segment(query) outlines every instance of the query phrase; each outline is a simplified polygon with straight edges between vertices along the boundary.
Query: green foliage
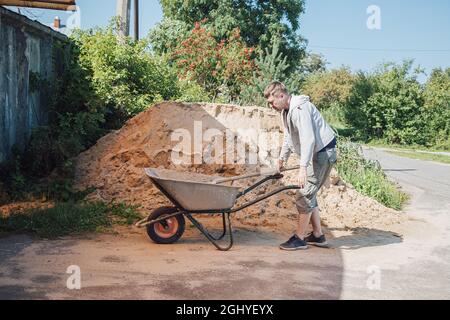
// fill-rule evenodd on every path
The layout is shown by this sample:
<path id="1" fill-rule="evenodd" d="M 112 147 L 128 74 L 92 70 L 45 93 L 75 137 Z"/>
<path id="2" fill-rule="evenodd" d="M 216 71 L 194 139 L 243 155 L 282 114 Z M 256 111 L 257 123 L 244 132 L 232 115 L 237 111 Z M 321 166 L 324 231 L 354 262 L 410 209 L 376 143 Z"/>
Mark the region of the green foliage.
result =
<path id="1" fill-rule="evenodd" d="M 411 73 L 412 61 L 406 61 L 401 65 L 389 64 L 384 66 L 373 74 L 369 75 L 362 73 L 358 74 L 356 83 L 348 99 L 345 111 L 345 117 L 348 123 L 356 129 L 360 137 L 367 138 L 379 138 L 384 137 L 391 143 L 409 144 L 414 143 L 422 144 L 426 142 L 422 130 L 424 123 L 422 117 L 424 100 L 421 85 L 416 81 L 417 72 Z"/>
<path id="2" fill-rule="evenodd" d="M 425 86 L 424 94 L 425 96 L 425 108 L 423 114 L 423 120 L 426 124 L 425 131 L 426 141 L 438 148 L 450 150 L 450 68 L 445 69 L 447 70 L 437 69 L 433 70 Z"/>
<path id="3" fill-rule="evenodd" d="M 322 111 L 335 105 L 343 107 L 349 97 L 355 82 L 355 77 L 347 67 L 343 67 L 338 69 L 334 69 L 329 71 L 313 72 L 306 80 L 302 86 L 302 93 L 310 96 L 313 103 Z"/>
<path id="4" fill-rule="evenodd" d="M 5 199 L 16 200 L 20 198 L 24 190 L 28 188 L 28 183 L 27 178 L 23 172 L 22 163 L 26 162 L 23 153 L 18 150 L 15 145 L 12 149 L 12 154 L 11 158 L 4 162 L 0 164 L 0 180 L 2 184 L 2 198 Z"/>
<path id="5" fill-rule="evenodd" d="M 199 23 L 196 23 L 195 27 L 188 38 L 180 43 L 174 50 L 171 56 L 180 73 L 180 78 L 195 81 L 206 91 L 212 95 L 214 100 L 219 96 L 225 96 L 227 100 L 235 100 L 242 90 L 242 86 L 249 82 L 250 75 L 254 69 L 254 64 L 251 58 L 253 48 L 247 48 L 243 45 L 238 28 L 234 30 L 230 37 L 219 42 L 213 37 L 212 32 L 208 30 Z"/>
<path id="6" fill-rule="evenodd" d="M 113 26 L 108 28 L 85 31 L 78 30 L 68 42 L 54 42 L 53 62 L 55 69 L 55 80 L 50 81 L 35 73 L 30 73 L 31 87 L 41 87 L 41 94 L 48 93 L 50 100 L 49 125 L 35 128 L 23 152 L 18 152 L 0 171 L 0 176 L 5 188 L 13 199 L 27 198 L 31 195 L 61 200 L 66 200 L 80 197 L 78 193 L 72 190 L 73 166 L 73 158 L 94 144 L 99 138 L 110 130 L 120 128 L 126 120 L 149 107 L 152 103 L 164 100 L 176 99 L 181 96 L 200 94 L 193 86 L 179 85 L 176 73 L 163 57 L 155 56 L 148 51 L 148 41 L 133 42 L 129 39 L 125 39 L 123 44 L 118 42 Z M 52 179 L 43 179 L 51 174 Z M 180 91 L 186 89 L 186 94 Z"/>
<path id="7" fill-rule="evenodd" d="M 286 72 L 288 68 L 287 60 L 280 51 L 280 42 L 278 39 L 274 39 L 271 50 L 266 48 L 265 51 L 260 50 L 257 58 L 255 62 L 256 68 L 252 75 L 251 84 L 245 87 L 240 97 L 240 104 L 255 105 L 263 107 L 268 106 L 264 97 L 264 91 L 266 87 L 270 82 L 275 80 L 283 82 L 287 81 Z"/>
<path id="8" fill-rule="evenodd" d="M 204 88 L 194 81 L 186 80 L 181 80 L 179 83 L 180 90 L 182 95 L 175 100 L 181 102 L 212 102 L 212 99 L 210 95 Z"/>
<path id="9" fill-rule="evenodd" d="M 79 203 L 71 202 L 61 202 L 50 208 L 40 209 L 33 209 L 22 212 L 17 212 L 5 217 L 0 217 L 0 232 L 32 232 L 42 237 L 51 238 L 87 232 L 100 231 L 113 226 L 115 224 L 129 225 L 138 220 L 140 217 L 136 210 L 137 207 L 132 207 L 121 204 L 107 204 L 100 202 L 93 203 L 83 202 Z"/>
<path id="10" fill-rule="evenodd" d="M 347 182 L 353 185 L 357 191 L 376 200 L 388 207 L 398 210 L 400 210 L 403 204 L 407 199 L 407 195 L 397 189 L 396 185 L 389 181 L 377 162 L 371 161 L 364 158 L 362 154 L 361 146 L 357 144 L 344 140 L 340 139 L 338 146 L 338 152 L 339 160 L 337 164 L 337 169 L 340 176 Z"/>
<path id="11" fill-rule="evenodd" d="M 305 57 L 301 60 L 300 65 L 300 69 L 299 71 L 304 74 L 311 74 L 321 72 L 325 72 L 326 70 L 326 66 L 328 63 L 322 54 L 310 53 L 306 53 Z"/>
<path id="12" fill-rule="evenodd" d="M 193 24 L 189 24 L 183 21 L 171 18 L 172 17 L 166 17 L 152 29 L 150 31 L 148 37 L 149 42 L 151 43 L 151 47 L 154 52 L 159 55 L 163 55 L 167 54 L 171 52 L 178 46 L 181 41 L 183 41 L 189 37 Z"/>
<path id="13" fill-rule="evenodd" d="M 273 38 L 277 37 L 281 39 L 281 51 L 287 59 L 290 66 L 295 67 L 297 63 L 303 57 L 305 41 L 298 35 L 299 23 L 299 17 L 304 11 L 304 0 L 270 0 L 259 1 L 245 0 L 241 1 L 227 0 L 192 0 L 188 1 L 182 0 L 160 0 L 164 14 L 164 21 L 152 32 L 152 43 L 154 48 L 163 51 L 172 46 L 176 38 L 173 34 L 179 34 L 178 39 L 184 40 L 185 24 L 192 28 L 196 22 L 207 21 L 214 31 L 214 35 L 218 41 L 228 38 L 237 27 L 240 31 L 244 42 L 248 47 L 259 47 L 264 51 L 271 48 Z"/>
<path id="14" fill-rule="evenodd" d="M 326 62 L 321 55 L 309 53 L 300 61 L 297 67 L 297 71 L 293 73 L 289 73 L 290 67 L 286 58 L 281 51 L 280 42 L 279 38 L 273 38 L 272 47 L 264 50 L 258 50 L 258 55 L 255 61 L 256 69 L 253 74 L 250 84 L 245 87 L 240 96 L 239 103 L 245 105 L 255 105 L 263 107 L 267 106 L 263 93 L 268 84 L 274 80 L 283 82 L 291 93 L 298 93 L 306 80 L 310 78 L 313 73 L 324 72 L 326 64 Z"/>
<path id="15" fill-rule="evenodd" d="M 128 38 L 123 43 L 119 42 L 113 28 L 97 29 L 87 32 L 80 31 L 74 35 L 74 41 L 80 49 L 79 63 L 82 68 L 89 71 L 93 88 L 105 108 L 109 109 L 122 115 L 126 118 L 133 116 L 149 107 L 153 103 L 168 99 L 179 94 L 176 77 L 159 59 L 148 52 L 148 42 L 144 40 L 135 42 Z"/>

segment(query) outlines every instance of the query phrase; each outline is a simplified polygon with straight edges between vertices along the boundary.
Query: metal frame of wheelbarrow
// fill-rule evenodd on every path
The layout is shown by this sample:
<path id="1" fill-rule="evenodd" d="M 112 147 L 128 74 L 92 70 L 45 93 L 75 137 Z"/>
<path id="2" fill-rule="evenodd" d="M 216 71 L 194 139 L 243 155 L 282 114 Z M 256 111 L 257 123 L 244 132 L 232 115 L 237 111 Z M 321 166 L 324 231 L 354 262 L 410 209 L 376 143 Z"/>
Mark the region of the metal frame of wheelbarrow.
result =
<path id="1" fill-rule="evenodd" d="M 230 218 L 230 214 L 239 211 L 279 193 L 286 190 L 295 189 L 300 189 L 300 186 L 290 185 L 278 188 L 271 192 L 246 203 L 236 208 L 224 209 L 198 210 L 186 210 L 154 179 L 150 178 L 155 186 L 172 202 L 179 211 L 154 220 L 139 224 L 140 227 L 148 226 L 168 219 L 179 215 L 183 215 L 187 217 L 198 230 L 220 251 L 228 251 L 233 245 L 233 240 L 232 227 Z M 219 237 L 215 237 L 196 219 L 191 214 L 222 214 L 223 222 L 223 232 Z M 238 193 L 236 199 L 240 198 L 264 183 L 270 180 L 277 180 L 283 178 L 283 174 L 278 173 L 276 174 L 267 176 L 246 189 Z M 220 246 L 218 242 L 226 236 L 227 232 L 229 236 L 229 242 L 227 246 Z"/>

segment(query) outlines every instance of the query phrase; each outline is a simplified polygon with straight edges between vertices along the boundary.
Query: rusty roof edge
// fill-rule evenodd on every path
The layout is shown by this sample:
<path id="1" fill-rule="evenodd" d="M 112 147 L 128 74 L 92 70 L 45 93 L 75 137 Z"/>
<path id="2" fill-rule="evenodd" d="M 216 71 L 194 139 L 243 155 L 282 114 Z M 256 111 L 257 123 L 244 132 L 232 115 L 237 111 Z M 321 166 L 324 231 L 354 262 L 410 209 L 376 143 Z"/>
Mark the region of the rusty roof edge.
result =
<path id="1" fill-rule="evenodd" d="M 66 42 L 68 41 L 68 37 L 64 34 L 57 31 L 48 26 L 47 26 L 36 20 L 32 20 L 29 18 L 25 16 L 8 9 L 3 6 L 0 5 L 0 16 L 4 15 L 12 19 L 18 20 L 18 21 L 22 22 L 30 27 L 34 28 L 40 31 L 42 31 L 59 40 Z"/>

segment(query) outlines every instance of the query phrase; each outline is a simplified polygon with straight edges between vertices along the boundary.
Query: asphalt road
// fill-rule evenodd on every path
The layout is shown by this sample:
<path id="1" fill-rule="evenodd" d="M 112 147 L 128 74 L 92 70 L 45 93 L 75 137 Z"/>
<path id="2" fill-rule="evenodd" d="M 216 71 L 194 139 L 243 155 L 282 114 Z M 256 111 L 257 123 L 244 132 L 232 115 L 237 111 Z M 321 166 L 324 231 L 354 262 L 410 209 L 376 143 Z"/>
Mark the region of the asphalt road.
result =
<path id="1" fill-rule="evenodd" d="M 399 183 L 406 192 L 412 195 L 411 203 L 407 208 L 408 211 L 420 212 L 429 217 L 436 215 L 450 213 L 450 165 L 431 161 L 426 161 L 402 157 L 388 153 L 384 149 L 372 148 L 364 148 L 364 153 L 367 158 L 378 161 L 386 174 L 393 180 Z"/>

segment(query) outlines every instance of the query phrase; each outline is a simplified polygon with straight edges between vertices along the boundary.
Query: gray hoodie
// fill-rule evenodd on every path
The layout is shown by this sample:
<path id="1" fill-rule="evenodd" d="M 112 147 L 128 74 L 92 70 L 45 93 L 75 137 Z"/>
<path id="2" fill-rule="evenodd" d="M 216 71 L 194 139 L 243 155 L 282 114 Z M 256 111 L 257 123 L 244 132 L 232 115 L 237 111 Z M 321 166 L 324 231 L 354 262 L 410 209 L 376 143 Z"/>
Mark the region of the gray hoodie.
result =
<path id="1" fill-rule="evenodd" d="M 280 155 L 280 159 L 287 161 L 292 151 L 296 152 L 300 157 L 300 166 L 308 166 L 311 162 L 314 154 L 321 150 L 335 138 L 335 133 L 332 129 L 326 122 L 318 110 L 310 101 L 309 97 L 304 95 L 292 96 L 290 103 L 289 110 L 282 110 L 282 116 L 284 127 L 284 140 Z"/>

